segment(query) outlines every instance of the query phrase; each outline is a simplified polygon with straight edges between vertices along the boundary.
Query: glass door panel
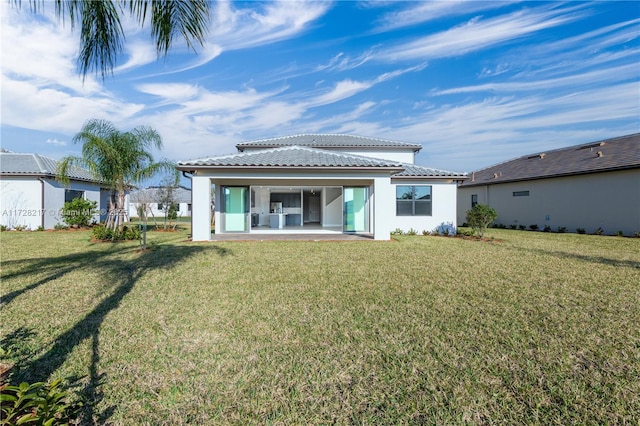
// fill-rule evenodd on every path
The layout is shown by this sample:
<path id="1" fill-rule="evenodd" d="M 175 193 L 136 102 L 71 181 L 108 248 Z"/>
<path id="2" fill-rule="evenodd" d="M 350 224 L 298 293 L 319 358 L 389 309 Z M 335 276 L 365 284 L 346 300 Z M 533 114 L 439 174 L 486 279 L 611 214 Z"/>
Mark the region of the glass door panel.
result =
<path id="1" fill-rule="evenodd" d="M 225 232 L 240 232 L 247 231 L 248 197 L 248 187 L 224 187 L 225 205 Z"/>
<path id="2" fill-rule="evenodd" d="M 345 187 L 343 193 L 343 223 L 344 231 L 349 232 L 369 232 L 369 226 L 368 192 L 366 187 Z"/>

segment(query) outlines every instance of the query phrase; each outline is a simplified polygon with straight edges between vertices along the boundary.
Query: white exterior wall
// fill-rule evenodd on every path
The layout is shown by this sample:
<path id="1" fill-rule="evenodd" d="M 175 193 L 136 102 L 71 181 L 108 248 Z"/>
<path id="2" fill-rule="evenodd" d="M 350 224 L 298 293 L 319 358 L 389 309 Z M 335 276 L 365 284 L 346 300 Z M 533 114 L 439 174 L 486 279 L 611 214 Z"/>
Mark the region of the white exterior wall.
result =
<path id="1" fill-rule="evenodd" d="M 392 179 L 393 191 L 389 199 L 393 210 L 393 223 L 391 227 L 391 231 L 398 229 L 406 232 L 412 229 L 420 233 L 424 231 L 432 231 L 437 230 L 442 233 L 445 229 L 452 233 L 455 232 L 456 226 L 457 183 L 450 181 L 436 181 L 405 179 Z M 395 214 L 396 208 L 396 185 L 418 185 L 423 186 L 428 185 L 432 187 L 432 216 L 398 216 Z"/>
<path id="2" fill-rule="evenodd" d="M 101 200 L 100 187 L 94 184 L 86 182 L 71 181 L 68 187 L 63 186 L 60 182 L 49 178 L 26 177 L 22 178 L 7 177 L 2 179 L 2 204 L 1 208 L 2 212 L 1 223 L 9 228 L 15 228 L 15 226 L 24 226 L 28 229 L 35 230 L 42 225 L 46 229 L 53 229 L 56 224 L 63 223 L 61 211 L 64 205 L 65 195 L 65 189 L 84 191 L 85 199 L 98 202 L 98 210 L 105 207 L 100 205 Z M 93 217 L 96 222 L 100 220 L 100 211 Z"/>
<path id="3" fill-rule="evenodd" d="M 640 169 L 623 171 L 606 172 L 500 184 L 458 188 L 458 225 L 466 221 L 466 211 L 471 208 L 471 194 L 478 194 L 478 203 L 487 204 L 496 210 L 498 214 L 496 222 L 507 226 L 514 224 L 527 226 L 535 224 L 542 230 L 546 224 L 554 231 L 559 227 L 566 227 L 568 232 L 576 232 L 576 228 L 584 228 L 588 234 L 601 227 L 606 235 L 621 231 L 626 235 L 632 235 L 636 232 L 640 232 Z M 513 196 L 514 191 L 529 191 L 529 196 Z"/>
<path id="4" fill-rule="evenodd" d="M 42 216 L 44 212 L 44 207 L 42 203 L 42 182 L 35 178 L 17 178 L 10 177 L 4 178 L 0 181 L 0 192 L 1 196 L 0 207 L 1 212 L 0 223 L 12 230 L 17 226 L 23 226 L 31 230 L 35 230 L 42 225 Z"/>
<path id="5" fill-rule="evenodd" d="M 192 241 L 209 241 L 211 237 L 211 178 L 208 176 L 192 176 L 191 180 L 192 200 Z M 216 224 L 220 223 L 218 210 L 216 205 Z M 216 185 L 216 200 L 220 200 L 218 192 L 218 188 Z"/>
<path id="6" fill-rule="evenodd" d="M 165 214 L 164 210 L 157 209 L 158 203 L 149 203 L 150 209 L 149 213 L 149 217 L 154 216 L 158 218 L 161 217 L 163 218 Z M 187 217 L 191 216 L 191 212 L 188 208 L 188 203 L 179 203 L 179 210 L 177 213 L 178 217 Z M 140 203 L 128 201 L 128 205 L 129 217 L 138 217 L 138 213 L 137 209 Z"/>
<path id="7" fill-rule="evenodd" d="M 390 202 L 390 200 L 395 200 L 395 187 L 391 184 L 391 180 L 388 176 L 384 178 L 375 178 L 373 186 L 373 195 L 370 199 L 374 206 L 371 221 L 375 240 L 389 240 L 395 214 L 395 202 Z"/>
<path id="8" fill-rule="evenodd" d="M 65 200 L 65 189 L 80 191 L 84 191 L 84 200 L 96 201 L 98 211 L 92 219 L 96 222 L 100 222 L 100 210 L 108 208 L 100 205 L 101 199 L 101 194 L 100 187 L 92 183 L 71 181 L 67 187 L 53 179 L 44 179 L 45 183 L 44 188 L 45 207 L 46 211 L 44 229 L 53 229 L 56 224 L 65 224 L 59 211 L 63 208 Z"/>

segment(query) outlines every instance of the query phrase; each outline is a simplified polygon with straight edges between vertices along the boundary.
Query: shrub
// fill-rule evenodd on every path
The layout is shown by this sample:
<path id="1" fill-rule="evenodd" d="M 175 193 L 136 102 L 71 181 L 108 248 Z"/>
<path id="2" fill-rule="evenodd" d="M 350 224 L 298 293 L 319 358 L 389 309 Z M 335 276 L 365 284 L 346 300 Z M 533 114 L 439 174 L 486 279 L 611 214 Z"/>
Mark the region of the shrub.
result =
<path id="1" fill-rule="evenodd" d="M 565 233 L 567 230 L 567 228 L 565 227 L 558 227 L 557 230 L 558 233 Z"/>
<path id="2" fill-rule="evenodd" d="M 596 235 L 602 235 L 603 233 L 604 232 L 602 227 L 600 227 L 593 233 Z"/>
<path id="3" fill-rule="evenodd" d="M 526 226 L 521 224 L 519 225 L 518 226 L 519 230 L 525 230 L 526 228 Z"/>
<path id="4" fill-rule="evenodd" d="M 513 230 L 517 229 L 517 225 L 516 224 L 512 224 L 508 226 L 510 227 L 509 228 Z"/>
<path id="5" fill-rule="evenodd" d="M 498 216 L 496 211 L 488 205 L 480 204 L 476 204 L 474 207 L 466 212 L 466 220 L 471 228 L 481 237 L 483 236 L 489 224 L 495 220 Z"/>
<path id="6" fill-rule="evenodd" d="M 97 202 L 80 198 L 77 198 L 65 203 L 62 212 L 62 216 L 63 220 L 67 225 L 71 226 L 75 225 L 79 227 L 84 227 L 88 226 L 96 211 L 97 206 Z"/>
<path id="7" fill-rule="evenodd" d="M 0 425 L 26 424 L 50 425 L 55 424 L 71 424 L 79 414 L 82 404 L 78 402 L 73 403 L 69 402 L 69 392 L 61 388 L 61 380 L 59 379 L 49 384 L 41 382 L 31 384 L 24 382 L 17 386 L 7 383 L 0 385 L 0 392 L 2 396 Z"/>
<path id="8" fill-rule="evenodd" d="M 623 231 L 617 230 L 619 231 L 616 231 L 615 235 L 618 236 L 623 237 L 621 236 L 625 236 L 624 235 Z"/>
<path id="9" fill-rule="evenodd" d="M 0 231 L 7 231 L 7 229 L 8 229 L 6 225 L 0 225 Z"/>
<path id="10" fill-rule="evenodd" d="M 407 231 L 407 235 L 415 235 L 413 236 L 417 235 L 417 231 L 415 229 L 411 228 L 409 229 L 411 230 Z"/>
<path id="11" fill-rule="evenodd" d="M 103 225 L 97 225 L 92 228 L 92 235 L 93 239 L 100 241 L 132 240 L 136 240 L 140 238 L 140 233 L 138 229 L 134 227 L 123 226 L 122 230 L 115 230 L 107 228 Z"/>
<path id="12" fill-rule="evenodd" d="M 551 227 L 549 225 L 545 225 L 543 229 L 543 232 L 549 232 L 551 231 Z"/>
<path id="13" fill-rule="evenodd" d="M 422 233 L 423 236 L 427 236 L 431 235 L 431 232 L 427 230 L 423 230 Z"/>
<path id="14" fill-rule="evenodd" d="M 44 231 L 44 227 L 42 226 L 38 226 L 36 230 L 37 231 Z"/>
<path id="15" fill-rule="evenodd" d="M 404 233 L 400 228 L 396 228 L 395 230 L 391 232 L 391 235 L 403 235 Z"/>
<path id="16" fill-rule="evenodd" d="M 585 234 L 586 232 L 585 228 L 577 228 L 576 231 L 579 234 Z"/>
<path id="17" fill-rule="evenodd" d="M 533 225 L 529 225 L 529 229 L 533 231 L 534 231 L 538 229 L 538 225 L 536 224 L 531 224 Z"/>
<path id="18" fill-rule="evenodd" d="M 69 226 L 59 223 L 57 223 L 54 227 L 55 230 L 65 230 L 69 228 Z"/>

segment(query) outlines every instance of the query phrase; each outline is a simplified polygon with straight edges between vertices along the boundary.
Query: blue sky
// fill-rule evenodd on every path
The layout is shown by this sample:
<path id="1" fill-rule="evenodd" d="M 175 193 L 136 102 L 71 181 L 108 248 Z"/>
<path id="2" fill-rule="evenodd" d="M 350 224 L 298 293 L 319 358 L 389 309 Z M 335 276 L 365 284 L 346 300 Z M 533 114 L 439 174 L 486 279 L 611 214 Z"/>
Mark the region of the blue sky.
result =
<path id="1" fill-rule="evenodd" d="M 424 144 L 416 164 L 467 173 L 521 155 L 640 132 L 640 2 L 505 2 L 454 1 L 428 2 L 388 1 L 362 2 L 216 2 L 208 41 L 195 55 L 178 42 L 166 58 L 157 59 L 147 28 L 140 29 L 132 22 L 126 22 L 126 51 L 112 76 L 103 81 L 91 75 L 83 82 L 75 67 L 79 35 L 54 20 L 52 3 L 45 3 L 44 15 L 31 15 L 26 4 L 19 11 L 3 1 L 1 8 L 1 147 L 18 152 L 36 152 L 58 158 L 80 151 L 71 140 L 88 118 L 108 119 L 123 131 L 144 124 L 161 132 L 165 147 L 161 155 L 173 160 L 185 160 L 235 152 L 236 142 L 304 133 L 346 133 Z"/>

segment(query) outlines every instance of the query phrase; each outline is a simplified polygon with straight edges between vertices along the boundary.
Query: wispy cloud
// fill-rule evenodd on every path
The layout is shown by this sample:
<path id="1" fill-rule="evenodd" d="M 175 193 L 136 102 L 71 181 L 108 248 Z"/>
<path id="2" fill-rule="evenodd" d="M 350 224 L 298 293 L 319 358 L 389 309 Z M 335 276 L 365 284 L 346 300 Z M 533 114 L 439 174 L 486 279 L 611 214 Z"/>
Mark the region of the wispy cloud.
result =
<path id="1" fill-rule="evenodd" d="M 442 32 L 419 38 L 410 42 L 386 48 L 377 54 L 376 58 L 384 61 L 419 60 L 425 60 L 458 56 L 511 41 L 529 34 L 577 20 L 581 15 L 579 6 L 563 9 L 540 7 L 530 10 L 522 10 L 505 15 L 484 19 L 480 17 L 475 18 L 461 25 Z"/>
<path id="2" fill-rule="evenodd" d="M 573 88 L 577 85 L 592 84 L 605 84 L 614 83 L 631 79 L 636 79 L 638 76 L 638 64 L 628 64 L 615 67 L 608 68 L 556 78 L 540 80 L 526 80 L 515 82 L 490 83 L 433 91 L 432 94 L 437 95 L 443 95 L 478 92 L 509 92 L 536 91 L 546 89 Z"/>
<path id="3" fill-rule="evenodd" d="M 388 13 L 382 16 L 379 20 L 378 25 L 373 32 L 383 32 L 416 25 L 440 19 L 446 17 L 465 15 L 482 11 L 494 9 L 506 6 L 512 2 L 507 1 L 493 2 L 485 2 L 469 0 L 458 1 L 451 0 L 447 1 L 421 2 L 404 2 L 405 7 L 401 10 Z"/>

